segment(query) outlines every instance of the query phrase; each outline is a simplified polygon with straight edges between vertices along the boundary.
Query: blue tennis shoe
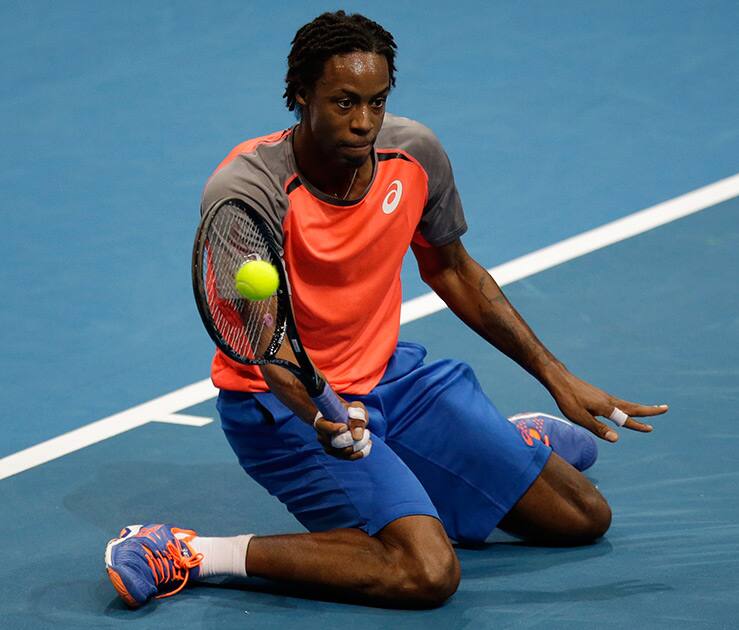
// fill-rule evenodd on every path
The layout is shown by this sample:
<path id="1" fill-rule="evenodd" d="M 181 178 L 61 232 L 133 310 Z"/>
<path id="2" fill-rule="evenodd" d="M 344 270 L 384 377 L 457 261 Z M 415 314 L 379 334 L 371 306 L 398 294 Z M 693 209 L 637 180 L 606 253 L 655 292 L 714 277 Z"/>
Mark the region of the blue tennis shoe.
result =
<path id="1" fill-rule="evenodd" d="M 189 543 L 197 535 L 194 531 L 175 528 L 169 525 L 157 524 L 129 525 L 121 531 L 118 538 L 110 540 L 106 547 L 105 558 L 106 567 L 110 580 L 118 593 L 128 606 L 135 608 L 144 604 L 152 597 L 160 598 L 174 595 L 184 587 L 190 577 L 196 578 L 199 572 L 199 566 L 202 561 L 202 554 L 195 554 Z"/>
<path id="2" fill-rule="evenodd" d="M 579 471 L 587 470 L 594 464 L 597 458 L 597 445 L 594 437 L 589 431 L 562 418 L 539 412 L 524 412 L 510 417 L 509 421 L 515 425 L 527 443 L 533 444 L 533 440 L 540 440 Z"/>

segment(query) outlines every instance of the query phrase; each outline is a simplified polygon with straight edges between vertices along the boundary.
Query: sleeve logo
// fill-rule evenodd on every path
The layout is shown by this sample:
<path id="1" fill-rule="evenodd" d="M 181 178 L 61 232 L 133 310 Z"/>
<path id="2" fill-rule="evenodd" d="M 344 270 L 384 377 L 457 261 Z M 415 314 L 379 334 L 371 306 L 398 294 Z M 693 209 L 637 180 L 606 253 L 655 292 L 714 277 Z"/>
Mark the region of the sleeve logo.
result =
<path id="1" fill-rule="evenodd" d="M 403 186 L 400 180 L 396 179 L 389 186 L 387 194 L 383 200 L 382 207 L 383 212 L 388 215 L 394 212 L 400 203 L 403 191 Z"/>

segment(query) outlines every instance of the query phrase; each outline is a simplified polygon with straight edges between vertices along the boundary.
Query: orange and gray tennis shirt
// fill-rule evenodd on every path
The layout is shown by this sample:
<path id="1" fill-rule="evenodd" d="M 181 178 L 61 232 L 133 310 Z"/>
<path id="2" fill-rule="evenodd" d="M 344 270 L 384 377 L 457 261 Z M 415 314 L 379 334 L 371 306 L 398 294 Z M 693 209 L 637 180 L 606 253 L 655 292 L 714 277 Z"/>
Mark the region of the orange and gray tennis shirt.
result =
<path id="1" fill-rule="evenodd" d="M 409 119 L 386 114 L 373 154 L 373 179 L 361 198 L 343 201 L 325 194 L 313 187 L 298 171 L 292 145 L 293 128 L 243 142 L 232 150 L 207 182 L 203 196 L 201 213 L 228 199 L 238 198 L 262 214 L 274 232 L 283 253 L 292 292 L 293 310 L 301 339 L 310 357 L 338 393 L 367 394 L 382 378 L 398 341 L 402 298 L 400 272 L 403 258 L 412 241 L 421 246 L 441 246 L 452 242 L 466 231 L 465 218 L 448 157 L 434 134 L 426 127 Z M 257 367 L 239 365 L 217 349 L 211 368 L 212 382 L 220 389 L 255 392 L 269 390 Z"/>

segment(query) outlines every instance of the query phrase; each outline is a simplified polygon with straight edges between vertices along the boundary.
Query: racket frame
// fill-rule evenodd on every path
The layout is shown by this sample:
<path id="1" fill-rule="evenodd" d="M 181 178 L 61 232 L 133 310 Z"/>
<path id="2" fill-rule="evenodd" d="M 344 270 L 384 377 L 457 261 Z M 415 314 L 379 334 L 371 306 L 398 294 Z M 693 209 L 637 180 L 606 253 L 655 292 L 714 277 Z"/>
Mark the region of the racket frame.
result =
<path id="1" fill-rule="evenodd" d="M 203 216 L 197 231 L 192 252 L 192 283 L 194 296 L 199 313 L 207 332 L 218 348 L 234 361 L 246 365 L 276 365 L 288 370 L 299 379 L 313 400 L 326 394 L 327 384 L 324 379 L 319 376 L 306 352 L 298 333 L 291 306 L 291 292 L 281 253 L 281 249 L 276 242 L 270 229 L 263 218 L 252 208 L 242 200 L 234 198 L 223 201 L 209 209 Z M 227 205 L 232 206 L 245 213 L 253 223 L 266 244 L 271 258 L 270 262 L 275 268 L 279 277 L 279 285 L 276 293 L 277 299 L 277 310 L 273 335 L 263 356 L 259 358 L 250 358 L 242 355 L 234 350 L 223 337 L 214 322 L 209 307 L 203 272 L 207 236 L 210 226 L 222 207 Z M 276 356 L 283 342 L 286 335 L 298 365 Z"/>

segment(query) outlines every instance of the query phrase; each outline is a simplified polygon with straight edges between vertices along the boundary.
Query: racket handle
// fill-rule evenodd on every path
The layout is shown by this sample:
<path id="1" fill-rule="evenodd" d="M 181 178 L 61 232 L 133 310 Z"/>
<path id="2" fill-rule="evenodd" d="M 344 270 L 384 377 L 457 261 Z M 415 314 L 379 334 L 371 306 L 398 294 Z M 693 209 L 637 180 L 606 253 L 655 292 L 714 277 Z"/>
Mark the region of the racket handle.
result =
<path id="1" fill-rule="evenodd" d="M 322 394 L 311 398 L 326 419 L 339 423 L 348 423 L 348 412 L 328 383 L 325 383 Z"/>

